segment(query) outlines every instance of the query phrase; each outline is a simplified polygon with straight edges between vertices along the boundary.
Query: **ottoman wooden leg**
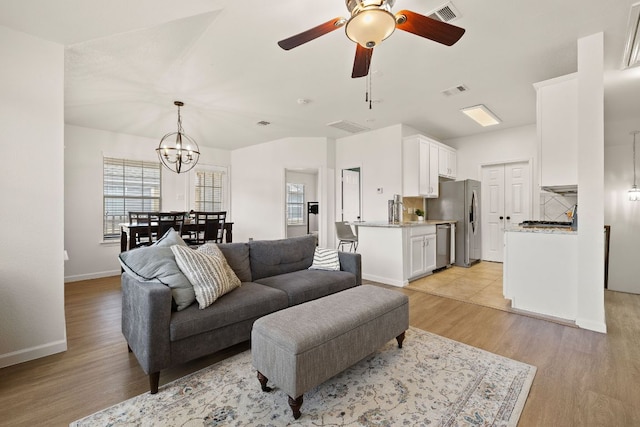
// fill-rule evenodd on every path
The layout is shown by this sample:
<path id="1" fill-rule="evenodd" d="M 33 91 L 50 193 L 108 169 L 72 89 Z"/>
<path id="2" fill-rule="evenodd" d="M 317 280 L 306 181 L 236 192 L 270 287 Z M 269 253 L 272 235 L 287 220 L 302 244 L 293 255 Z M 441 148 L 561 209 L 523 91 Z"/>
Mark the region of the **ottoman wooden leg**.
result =
<path id="1" fill-rule="evenodd" d="M 405 338 L 405 332 L 402 332 L 401 334 L 396 337 L 396 339 L 398 343 L 399 348 L 402 348 L 402 345 Z"/>
<path id="2" fill-rule="evenodd" d="M 301 415 L 300 409 L 303 403 L 303 397 L 302 395 L 295 399 L 289 396 L 288 401 L 289 404 L 293 412 L 294 419 L 298 419 Z"/>
<path id="3" fill-rule="evenodd" d="M 262 373 L 258 371 L 257 373 L 257 377 L 261 385 L 261 388 L 263 392 L 271 392 L 272 390 L 273 389 L 267 386 L 268 379 Z"/>

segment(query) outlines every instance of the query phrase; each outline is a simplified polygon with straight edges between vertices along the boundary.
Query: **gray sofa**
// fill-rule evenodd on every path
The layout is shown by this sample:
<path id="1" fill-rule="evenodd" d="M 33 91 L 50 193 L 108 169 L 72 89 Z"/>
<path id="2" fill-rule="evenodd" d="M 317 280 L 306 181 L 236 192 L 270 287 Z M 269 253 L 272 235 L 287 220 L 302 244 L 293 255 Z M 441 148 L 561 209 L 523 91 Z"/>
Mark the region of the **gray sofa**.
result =
<path id="1" fill-rule="evenodd" d="M 210 354 L 250 339 L 252 326 L 255 320 L 269 313 L 344 290 L 361 284 L 361 256 L 355 253 L 339 252 L 340 271 L 310 270 L 316 245 L 314 236 L 309 235 L 290 239 L 222 244 L 218 245 L 230 265 L 242 283 L 240 287 L 221 297 L 204 310 L 199 309 L 197 302 L 180 311 L 172 310 L 172 292 L 169 287 L 158 283 L 141 282 L 128 272 L 122 273 L 122 330 L 130 350 L 134 353 L 143 370 L 149 375 L 151 394 L 158 392 L 160 370 Z"/>

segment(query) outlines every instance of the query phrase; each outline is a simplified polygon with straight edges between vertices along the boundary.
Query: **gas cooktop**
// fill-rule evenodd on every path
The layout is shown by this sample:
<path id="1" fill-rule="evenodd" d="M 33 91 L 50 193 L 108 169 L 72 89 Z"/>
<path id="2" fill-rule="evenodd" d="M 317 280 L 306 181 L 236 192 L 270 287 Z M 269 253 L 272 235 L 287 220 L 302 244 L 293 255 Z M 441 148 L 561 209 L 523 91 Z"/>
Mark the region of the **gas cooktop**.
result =
<path id="1" fill-rule="evenodd" d="M 530 228 L 566 228 L 570 229 L 572 225 L 572 222 L 564 221 L 552 221 L 530 220 L 526 220 L 519 224 L 521 227 Z"/>

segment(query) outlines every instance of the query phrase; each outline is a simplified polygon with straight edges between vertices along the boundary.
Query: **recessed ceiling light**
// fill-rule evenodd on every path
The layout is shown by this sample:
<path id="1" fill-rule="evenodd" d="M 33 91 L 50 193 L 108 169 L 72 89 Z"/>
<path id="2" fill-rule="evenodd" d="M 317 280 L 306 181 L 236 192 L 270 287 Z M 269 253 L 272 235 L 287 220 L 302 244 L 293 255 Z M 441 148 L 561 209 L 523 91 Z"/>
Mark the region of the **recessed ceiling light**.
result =
<path id="1" fill-rule="evenodd" d="M 463 108 L 464 109 L 459 110 L 475 121 L 479 124 L 484 127 L 500 124 L 501 120 L 492 112 L 484 105 L 480 104 L 475 106 Z"/>

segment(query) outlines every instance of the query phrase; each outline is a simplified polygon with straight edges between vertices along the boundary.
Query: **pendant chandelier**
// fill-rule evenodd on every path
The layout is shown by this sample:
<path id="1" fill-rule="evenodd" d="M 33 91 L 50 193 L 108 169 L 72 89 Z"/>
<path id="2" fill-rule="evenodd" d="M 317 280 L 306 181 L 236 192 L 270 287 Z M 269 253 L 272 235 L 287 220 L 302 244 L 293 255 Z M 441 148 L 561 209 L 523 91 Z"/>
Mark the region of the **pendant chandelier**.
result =
<path id="1" fill-rule="evenodd" d="M 164 166 L 170 170 L 179 174 L 189 172 L 197 163 L 200 155 L 199 148 L 195 140 L 184 133 L 181 121 L 180 108 L 185 104 L 180 101 L 173 102 L 178 108 L 178 122 L 177 120 L 178 131 L 169 133 L 163 136 L 157 149 L 158 156 Z"/>
<path id="2" fill-rule="evenodd" d="M 633 184 L 632 188 L 628 191 L 629 201 L 640 201 L 640 189 L 637 188 L 636 181 L 636 134 L 640 133 L 640 131 L 634 131 L 630 133 L 633 135 Z"/>

